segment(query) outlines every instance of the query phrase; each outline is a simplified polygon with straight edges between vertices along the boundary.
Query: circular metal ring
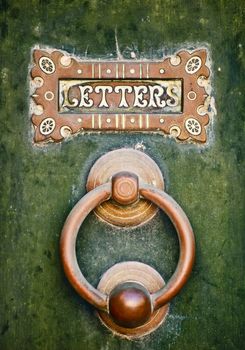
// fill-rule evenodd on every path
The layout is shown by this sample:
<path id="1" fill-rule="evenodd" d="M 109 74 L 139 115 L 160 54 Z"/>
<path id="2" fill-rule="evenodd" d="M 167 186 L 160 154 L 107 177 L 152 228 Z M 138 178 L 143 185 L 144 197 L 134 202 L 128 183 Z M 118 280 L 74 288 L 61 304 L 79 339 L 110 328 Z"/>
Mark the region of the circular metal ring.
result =
<path id="1" fill-rule="evenodd" d="M 60 245 L 61 258 L 66 276 L 79 295 L 97 308 L 108 312 L 108 304 L 109 296 L 95 288 L 85 279 L 78 265 L 75 248 L 77 235 L 80 227 L 87 216 L 94 208 L 111 197 L 113 192 L 112 187 L 113 182 L 109 182 L 99 186 L 86 194 L 74 207 L 67 218 L 62 231 Z M 173 198 L 163 191 L 156 188 L 150 185 L 139 183 L 139 194 L 144 198 L 154 203 L 166 213 L 174 225 L 178 235 L 180 247 L 180 255 L 178 264 L 176 270 L 171 278 L 164 287 L 155 292 L 150 295 L 153 309 L 156 310 L 168 303 L 171 299 L 177 295 L 187 281 L 190 275 L 194 261 L 195 251 L 195 241 L 193 232 L 189 221 L 186 215 L 182 209 Z M 120 173 L 115 176 L 120 176 Z"/>

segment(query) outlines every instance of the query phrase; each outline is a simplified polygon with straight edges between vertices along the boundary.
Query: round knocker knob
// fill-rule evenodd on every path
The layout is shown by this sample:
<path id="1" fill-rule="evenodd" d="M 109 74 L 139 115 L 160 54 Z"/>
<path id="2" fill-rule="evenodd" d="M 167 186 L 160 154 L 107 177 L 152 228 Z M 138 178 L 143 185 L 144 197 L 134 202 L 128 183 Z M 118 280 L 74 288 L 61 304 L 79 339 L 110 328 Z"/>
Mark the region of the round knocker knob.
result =
<path id="1" fill-rule="evenodd" d="M 141 326 L 149 320 L 152 313 L 152 307 L 150 294 L 145 287 L 135 282 L 126 282 L 116 286 L 112 291 L 109 296 L 109 305 L 108 307 L 109 313 L 113 320 L 120 326 L 128 328 L 133 328 Z"/>
<path id="2" fill-rule="evenodd" d="M 60 245 L 62 262 L 66 276 L 79 295 L 97 308 L 100 316 L 105 325 L 118 334 L 129 337 L 138 337 L 151 332 L 161 324 L 168 311 L 168 302 L 177 295 L 187 281 L 193 266 L 195 251 L 195 243 L 192 229 L 187 217 L 179 205 L 165 192 L 145 183 L 141 183 L 137 175 L 125 171 L 114 174 L 108 182 L 97 187 L 88 193 L 78 202 L 69 215 L 63 228 Z M 173 223 L 178 234 L 180 246 L 180 257 L 176 271 L 166 285 L 161 277 L 154 269 L 147 265 L 135 262 L 126 262 L 115 265 L 104 274 L 96 290 L 84 277 L 78 265 L 75 248 L 77 235 L 80 227 L 87 215 L 97 206 L 111 198 L 122 205 L 136 204 L 140 197 L 147 199 L 163 210 L 169 217 Z"/>

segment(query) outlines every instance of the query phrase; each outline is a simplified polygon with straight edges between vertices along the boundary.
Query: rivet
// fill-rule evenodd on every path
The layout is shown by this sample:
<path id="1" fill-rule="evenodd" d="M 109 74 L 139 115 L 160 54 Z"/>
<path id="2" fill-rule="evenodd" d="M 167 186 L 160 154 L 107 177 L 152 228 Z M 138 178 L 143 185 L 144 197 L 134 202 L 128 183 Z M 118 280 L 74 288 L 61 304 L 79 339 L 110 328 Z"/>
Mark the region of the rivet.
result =
<path id="1" fill-rule="evenodd" d="M 46 94 L 44 96 L 47 101 L 50 101 L 54 99 L 54 93 L 52 91 L 48 91 L 44 93 Z"/>
<path id="2" fill-rule="evenodd" d="M 170 135 L 174 137 L 178 137 L 179 136 L 181 131 L 179 127 L 175 125 L 171 127 L 170 130 Z"/>
<path id="3" fill-rule="evenodd" d="M 71 58 L 68 56 L 65 55 L 60 58 L 60 62 L 63 66 L 68 67 L 71 63 Z"/>
<path id="4" fill-rule="evenodd" d="M 41 105 L 36 105 L 34 109 L 34 113 L 37 115 L 42 115 L 44 110 L 43 111 L 43 106 Z"/>
<path id="5" fill-rule="evenodd" d="M 39 77 L 35 77 L 34 80 L 35 83 L 37 87 L 41 87 L 43 85 L 44 81 L 41 77 L 37 76 Z"/>
<path id="6" fill-rule="evenodd" d="M 189 91 L 189 93 L 187 95 L 188 99 L 192 101 L 193 100 L 195 100 L 197 96 L 195 92 L 193 91 Z"/>

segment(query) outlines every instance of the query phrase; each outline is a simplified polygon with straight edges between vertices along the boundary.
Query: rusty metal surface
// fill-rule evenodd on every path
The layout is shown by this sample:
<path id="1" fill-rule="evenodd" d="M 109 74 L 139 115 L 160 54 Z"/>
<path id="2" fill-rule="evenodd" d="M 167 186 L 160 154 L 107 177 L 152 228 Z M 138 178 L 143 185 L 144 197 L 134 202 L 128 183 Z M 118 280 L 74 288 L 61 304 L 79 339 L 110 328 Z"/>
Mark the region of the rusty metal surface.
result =
<path id="1" fill-rule="evenodd" d="M 133 132 L 156 132 L 175 137 L 178 141 L 183 142 L 205 143 L 207 139 L 206 127 L 210 120 L 209 111 L 210 91 L 207 87 L 209 81 L 210 71 L 208 67 L 208 51 L 203 48 L 191 52 L 184 50 L 177 52 L 175 56 L 167 57 L 159 61 L 95 61 L 89 61 L 78 58 L 63 51 L 51 49 L 33 49 L 33 66 L 31 70 L 31 95 L 34 102 L 31 108 L 33 126 L 35 130 L 34 143 L 53 142 L 59 142 L 69 135 L 87 132 L 116 132 L 120 131 Z"/>

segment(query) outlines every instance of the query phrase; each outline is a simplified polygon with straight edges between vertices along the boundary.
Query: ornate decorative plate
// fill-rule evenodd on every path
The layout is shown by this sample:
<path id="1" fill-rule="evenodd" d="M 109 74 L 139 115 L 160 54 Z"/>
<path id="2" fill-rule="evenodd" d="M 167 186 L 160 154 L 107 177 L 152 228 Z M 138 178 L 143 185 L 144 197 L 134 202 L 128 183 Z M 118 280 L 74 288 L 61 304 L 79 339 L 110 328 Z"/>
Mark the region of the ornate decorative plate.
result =
<path id="1" fill-rule="evenodd" d="M 33 49 L 33 65 L 31 69 L 31 94 L 34 101 L 31 108 L 32 116 L 32 122 L 35 128 L 34 143 L 51 142 L 59 142 L 69 135 L 87 132 L 97 132 L 101 133 L 112 132 L 155 132 L 176 137 L 177 141 L 184 142 L 206 143 L 207 139 L 207 133 L 206 128 L 210 120 L 211 112 L 210 101 L 211 101 L 209 81 L 210 71 L 208 65 L 207 50 L 202 48 L 191 52 L 183 49 L 174 55 L 158 61 L 143 60 L 139 61 L 103 60 L 86 60 L 75 57 L 63 51 L 51 49 Z"/>

